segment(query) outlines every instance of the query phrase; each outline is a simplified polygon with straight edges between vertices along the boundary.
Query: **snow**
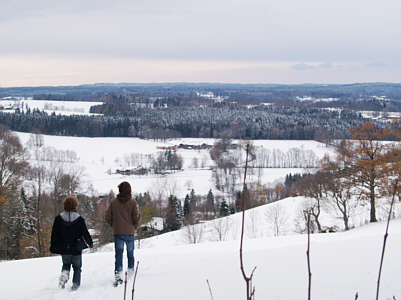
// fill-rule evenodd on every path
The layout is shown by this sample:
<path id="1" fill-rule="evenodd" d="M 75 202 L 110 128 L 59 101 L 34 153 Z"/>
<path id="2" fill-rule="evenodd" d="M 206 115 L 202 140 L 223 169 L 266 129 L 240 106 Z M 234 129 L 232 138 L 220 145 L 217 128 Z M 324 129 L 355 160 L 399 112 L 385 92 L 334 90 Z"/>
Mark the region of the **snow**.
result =
<path id="1" fill-rule="evenodd" d="M 96 115 L 89 112 L 91 106 L 100 105 L 104 102 L 96 102 L 74 101 L 67 101 L 45 100 L 34 100 L 31 98 L 23 99 L 25 98 L 15 98 L 15 100 L 4 98 L 0 100 L 0 106 L 2 105 L 5 107 L 10 105 L 14 109 L 18 107 L 25 111 L 29 106 L 30 110 L 39 109 L 40 111 L 44 111 L 49 114 L 53 113 L 64 115 Z M 13 112 L 14 110 L 10 111 Z"/>
<path id="2" fill-rule="evenodd" d="M 156 230 L 161 231 L 165 228 L 163 226 L 164 220 L 164 219 L 160 217 L 153 217 L 151 221 L 145 224 L 142 224 L 141 227 L 144 226 L 146 226 L 152 228 Z"/>
<path id="3" fill-rule="evenodd" d="M 178 231 L 168 233 L 137 242 L 135 256 L 139 264 L 135 290 L 135 299 L 192 299 L 211 299 L 207 279 L 210 285 L 214 299 L 245 299 L 245 284 L 240 270 L 239 243 L 242 214 L 238 214 L 197 225 L 189 230 L 185 227 Z M 246 212 L 244 251 L 244 262 L 247 276 L 256 267 L 253 282 L 256 292 L 256 299 L 276 299 L 287 300 L 307 299 L 308 275 L 306 254 L 307 246 L 307 235 L 298 233 L 299 229 L 295 226 L 299 208 L 306 199 L 301 196 L 258 207 Z M 386 222 L 364 225 L 367 208 L 352 215 L 350 221 L 356 228 L 346 232 L 312 234 L 310 247 L 312 280 L 312 299 L 354 299 L 357 291 L 360 299 L 374 299 L 386 226 Z M 183 139 L 169 141 L 165 143 L 129 138 L 88 138 L 44 136 L 44 147 L 75 151 L 86 171 L 85 182 L 92 184 L 98 194 L 107 193 L 112 189 L 117 190 L 117 185 L 124 180 L 129 181 L 136 193 L 150 190 L 159 180 L 176 181 L 177 195 L 182 198 L 190 191 L 185 184 L 189 180 L 197 195 L 206 195 L 210 188 L 217 194 L 210 181 L 211 170 L 188 168 L 194 156 L 200 159 L 209 152 L 185 150 L 177 152 L 184 157 L 184 170 L 164 177 L 109 175 L 107 171 L 125 167 L 123 157 L 132 153 L 150 154 L 159 151 L 156 147 L 180 144 L 213 144 L 213 139 Z M 64 290 L 59 290 L 57 286 L 62 264 L 59 256 L 42 258 L 0 262 L 0 299 L 124 299 L 124 286 L 113 288 L 114 244 L 109 244 L 95 251 L 84 250 L 82 281 L 79 291 L 71 292 L 71 279 Z M 395 212 L 396 219 L 391 220 L 385 254 L 380 287 L 380 299 L 401 299 L 401 202 L 397 201 Z M 313 141 L 255 141 L 255 146 L 286 151 L 294 147 L 313 150 L 321 159 L 325 153 L 334 154 L 333 150 Z M 284 178 L 286 174 L 302 173 L 303 169 L 266 169 L 263 175 L 263 184 Z M 269 213 L 275 206 L 281 206 L 285 217 L 280 227 L 280 236 L 274 236 L 274 231 L 268 218 Z M 321 221 L 323 226 L 342 228 L 342 221 L 330 211 L 322 212 Z M 191 234 L 202 235 L 201 243 L 189 245 L 187 237 Z M 24 145 L 28 142 L 30 134 L 17 133 Z M 128 282 L 127 299 L 131 299 L 132 277 Z M 382 221 L 386 216 L 386 212 L 378 208 L 378 216 Z M 215 231 L 223 229 L 221 237 Z"/>
<path id="4" fill-rule="evenodd" d="M 60 150 L 75 150 L 80 163 L 85 167 L 85 178 L 83 183 L 91 184 L 98 194 L 108 194 L 112 188 L 115 193 L 119 183 L 126 180 L 130 183 L 134 192 L 139 193 L 148 192 L 158 182 L 162 181 L 166 184 L 173 186 L 175 194 L 182 200 L 191 192 L 186 184 L 188 180 L 197 195 L 206 195 L 211 188 L 215 195 L 221 194 L 214 186 L 211 181 L 212 176 L 210 168 L 212 164 L 208 150 L 177 150 L 177 154 L 182 155 L 184 162 L 184 170 L 164 177 L 157 175 L 135 176 L 126 176 L 114 173 L 117 169 L 124 170 L 139 166 L 127 165 L 124 161 L 124 157 L 130 157 L 133 153 L 145 156 L 165 151 L 156 149 L 160 146 L 172 146 L 182 144 L 200 145 L 204 143 L 212 146 L 215 139 L 203 139 L 187 138 L 170 140 L 165 142 L 149 140 L 144 140 L 137 138 L 97 138 L 75 137 L 55 136 L 43 135 L 44 141 L 44 147 L 50 147 Z M 326 153 L 334 155 L 334 150 L 317 141 L 305 141 L 259 140 L 254 142 L 255 147 L 263 147 L 267 149 L 277 149 L 285 153 L 292 148 L 299 148 L 305 150 L 313 150 L 317 157 L 322 158 Z M 263 172 L 262 184 L 273 183 L 278 180 L 283 182 L 287 174 L 303 173 L 305 170 L 301 168 L 265 168 Z M 191 169 L 190 166 L 194 157 L 198 158 L 199 165 L 205 156 L 207 160 L 207 167 L 203 169 Z M 28 143 L 31 134 L 16 132 L 24 146 Z"/>
<path id="5" fill-rule="evenodd" d="M 184 229 L 158 237 L 159 243 L 155 243 L 152 248 L 135 249 L 135 258 L 139 262 L 135 290 L 135 299 L 163 299 L 167 300 L 186 299 L 211 299 L 207 281 L 209 281 L 214 299 L 245 299 L 245 284 L 240 270 L 239 253 L 239 240 L 194 244 L 188 245 L 176 243 Z M 341 233 L 312 234 L 310 247 L 312 282 L 312 299 L 336 300 L 341 299 L 354 299 L 357 291 L 360 299 L 374 299 L 383 244 L 386 222 L 379 222 Z M 83 254 L 83 267 L 81 287 L 77 292 L 70 292 L 71 280 L 67 283 L 65 291 L 57 288 L 61 267 L 61 257 L 54 257 L 0 262 L 0 281 L 1 299 L 120 299 L 124 299 L 124 286 L 113 287 L 114 250 L 113 245 L 109 244 L 99 251 Z M 286 236 L 245 239 L 244 244 L 244 262 L 247 275 L 255 268 L 253 284 L 256 290 L 256 299 L 307 299 L 308 276 L 306 255 L 307 245 L 307 235 L 291 235 Z M 382 270 L 380 290 L 380 299 L 401 299 L 401 218 L 391 220 Z M 133 281 L 132 277 L 127 284 L 127 299 L 131 299 Z"/>

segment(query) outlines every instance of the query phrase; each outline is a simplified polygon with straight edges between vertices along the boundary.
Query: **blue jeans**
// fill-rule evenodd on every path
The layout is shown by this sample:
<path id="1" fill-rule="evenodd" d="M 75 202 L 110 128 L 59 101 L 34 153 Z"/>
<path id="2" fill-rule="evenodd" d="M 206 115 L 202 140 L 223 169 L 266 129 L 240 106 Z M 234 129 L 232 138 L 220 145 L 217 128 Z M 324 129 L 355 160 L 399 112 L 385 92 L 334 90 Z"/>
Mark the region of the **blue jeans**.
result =
<path id="1" fill-rule="evenodd" d="M 134 264 L 135 262 L 134 257 L 135 235 L 133 234 L 116 234 L 115 236 L 114 234 L 115 252 L 115 274 L 116 276 L 120 276 L 123 269 L 123 262 L 124 242 L 126 245 L 127 250 L 128 266 L 128 270 L 132 271 L 134 268 Z"/>
<path id="2" fill-rule="evenodd" d="M 80 286 L 81 278 L 82 257 L 81 255 L 62 255 L 62 261 L 63 263 L 62 270 L 66 275 L 68 281 L 71 265 L 72 265 L 74 271 L 73 276 L 73 285 Z"/>

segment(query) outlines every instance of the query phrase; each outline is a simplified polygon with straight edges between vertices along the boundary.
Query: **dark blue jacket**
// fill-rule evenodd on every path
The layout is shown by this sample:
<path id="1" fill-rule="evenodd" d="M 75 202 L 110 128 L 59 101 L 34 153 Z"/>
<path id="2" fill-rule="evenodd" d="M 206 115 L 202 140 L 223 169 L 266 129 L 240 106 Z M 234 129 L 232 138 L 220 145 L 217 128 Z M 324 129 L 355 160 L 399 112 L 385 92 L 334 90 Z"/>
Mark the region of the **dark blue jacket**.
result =
<path id="1" fill-rule="evenodd" d="M 66 254 L 79 255 L 81 254 L 83 249 L 87 248 L 88 246 L 92 247 L 93 245 L 92 239 L 90 235 L 86 226 L 85 221 L 80 215 L 75 212 L 65 212 L 65 211 L 57 216 L 54 221 L 51 237 L 51 245 L 50 250 L 52 253 L 66 255 Z"/>

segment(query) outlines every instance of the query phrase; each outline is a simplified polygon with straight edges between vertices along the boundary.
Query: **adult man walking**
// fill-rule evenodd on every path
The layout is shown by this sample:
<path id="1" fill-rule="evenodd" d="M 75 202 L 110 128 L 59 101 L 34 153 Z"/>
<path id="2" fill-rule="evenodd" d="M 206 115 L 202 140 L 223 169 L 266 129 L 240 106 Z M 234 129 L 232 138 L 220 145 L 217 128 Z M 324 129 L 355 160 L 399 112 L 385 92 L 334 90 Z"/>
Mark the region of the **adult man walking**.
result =
<path id="1" fill-rule="evenodd" d="M 114 287 L 123 282 L 122 278 L 124 245 L 126 243 L 128 263 L 128 274 L 132 275 L 134 271 L 134 254 L 135 232 L 140 226 L 141 217 L 138 205 L 131 195 L 131 185 L 127 182 L 123 182 L 118 185 L 119 193 L 116 198 L 111 199 L 105 214 L 105 220 L 113 229 L 115 248 L 115 271 L 114 269 L 115 280 Z"/>

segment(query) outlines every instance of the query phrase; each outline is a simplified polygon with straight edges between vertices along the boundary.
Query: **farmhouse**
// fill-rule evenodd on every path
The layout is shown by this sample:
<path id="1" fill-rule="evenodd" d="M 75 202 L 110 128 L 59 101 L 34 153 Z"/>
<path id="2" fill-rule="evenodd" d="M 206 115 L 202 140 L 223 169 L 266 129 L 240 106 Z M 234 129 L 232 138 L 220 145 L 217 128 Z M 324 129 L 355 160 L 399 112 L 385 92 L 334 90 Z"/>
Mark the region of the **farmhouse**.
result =
<path id="1" fill-rule="evenodd" d="M 144 237 L 148 237 L 158 235 L 163 231 L 164 227 L 164 219 L 159 217 L 154 217 L 149 223 L 143 224 L 141 226 L 142 232 L 142 236 Z"/>
<path id="2" fill-rule="evenodd" d="M 145 168 L 141 167 L 137 168 L 123 170 L 117 169 L 116 172 L 117 174 L 126 175 L 147 175 L 149 172 L 149 170 Z"/>

